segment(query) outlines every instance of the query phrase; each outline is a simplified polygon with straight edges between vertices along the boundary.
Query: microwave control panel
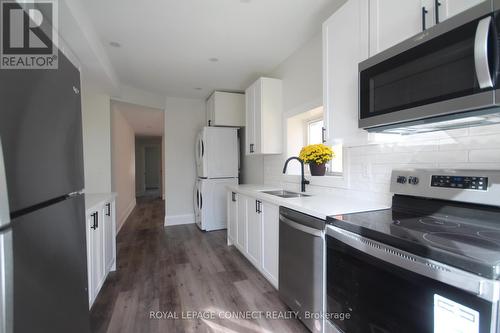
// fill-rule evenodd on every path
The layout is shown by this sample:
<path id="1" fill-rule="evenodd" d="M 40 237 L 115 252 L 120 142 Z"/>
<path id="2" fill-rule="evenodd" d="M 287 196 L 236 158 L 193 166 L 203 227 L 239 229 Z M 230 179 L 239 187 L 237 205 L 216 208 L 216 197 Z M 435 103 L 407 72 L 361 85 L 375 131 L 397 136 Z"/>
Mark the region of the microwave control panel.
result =
<path id="1" fill-rule="evenodd" d="M 468 189 L 473 190 L 486 191 L 488 187 L 488 177 L 484 177 L 478 176 L 477 177 L 471 176 L 460 176 L 438 175 L 432 175 L 431 180 L 431 187 L 449 188 L 460 189 Z"/>

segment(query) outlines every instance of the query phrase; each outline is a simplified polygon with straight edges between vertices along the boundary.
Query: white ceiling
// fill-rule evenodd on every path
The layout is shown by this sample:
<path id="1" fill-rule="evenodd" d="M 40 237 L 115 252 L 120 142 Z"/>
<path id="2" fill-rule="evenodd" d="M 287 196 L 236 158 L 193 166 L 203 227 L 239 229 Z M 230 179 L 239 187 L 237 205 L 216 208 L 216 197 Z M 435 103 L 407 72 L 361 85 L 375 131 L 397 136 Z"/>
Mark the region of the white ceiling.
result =
<path id="1" fill-rule="evenodd" d="M 162 110 L 116 101 L 112 101 L 113 110 L 116 110 L 122 113 L 134 131 L 136 136 L 163 136 L 164 130 L 164 113 Z"/>
<path id="2" fill-rule="evenodd" d="M 192 97 L 206 97 L 213 89 L 228 90 L 243 90 L 258 76 L 267 74 L 319 31 L 322 23 L 344 0 L 135 0 L 80 0 L 103 44 L 120 81 L 125 84 L 148 91 L 175 96 Z M 121 48 L 113 48 L 108 44 L 113 41 L 121 44 Z M 211 58 L 219 58 L 217 62 L 208 61 Z"/>

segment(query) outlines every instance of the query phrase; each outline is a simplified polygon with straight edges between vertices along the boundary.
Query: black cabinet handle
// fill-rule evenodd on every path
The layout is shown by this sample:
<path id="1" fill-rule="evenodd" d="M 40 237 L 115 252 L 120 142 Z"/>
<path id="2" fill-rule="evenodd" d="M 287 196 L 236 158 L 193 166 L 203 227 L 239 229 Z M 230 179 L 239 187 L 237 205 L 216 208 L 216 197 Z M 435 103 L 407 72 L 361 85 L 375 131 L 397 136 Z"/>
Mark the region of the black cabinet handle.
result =
<path id="1" fill-rule="evenodd" d="M 250 153 L 254 153 L 254 144 L 250 144 Z"/>
<path id="2" fill-rule="evenodd" d="M 202 158 L 204 155 L 204 142 L 202 139 L 201 143 L 202 151 Z"/>
<path id="3" fill-rule="evenodd" d="M 107 210 L 106 216 L 107 214 L 107 216 L 111 216 L 111 214 L 110 205 L 112 204 L 108 203 L 106 204 Z"/>
<path id="4" fill-rule="evenodd" d="M 322 127 L 322 143 L 326 143 L 326 128 L 324 127 Z"/>
<path id="5" fill-rule="evenodd" d="M 257 200 L 256 201 L 256 213 L 260 214 L 262 212 L 261 209 L 261 201 Z"/>
<path id="6" fill-rule="evenodd" d="M 92 220 L 93 218 L 93 223 L 91 227 L 91 229 L 96 230 L 94 229 L 98 229 L 97 228 L 96 218 L 97 214 L 96 212 L 92 214 L 91 213 Z"/>
<path id="7" fill-rule="evenodd" d="M 426 29 L 426 15 L 428 12 L 428 11 L 424 5 L 422 8 L 422 30 L 425 31 Z"/>
<path id="8" fill-rule="evenodd" d="M 200 193 L 198 189 L 196 195 L 197 205 L 199 209 L 200 207 Z"/>
<path id="9" fill-rule="evenodd" d="M 203 205 L 203 201 L 202 194 L 200 191 L 200 209 L 202 209 Z"/>
<path id="10" fill-rule="evenodd" d="M 235 202 L 236 202 L 236 193 L 234 192 L 232 192 L 232 201 Z"/>
<path id="11" fill-rule="evenodd" d="M 95 221 L 96 221 L 95 223 L 96 229 L 99 228 L 99 215 L 97 211 L 95 214 Z"/>
<path id="12" fill-rule="evenodd" d="M 439 0 L 435 0 L 435 23 L 438 24 L 440 23 L 439 14 L 439 7 L 441 6 L 441 2 Z"/>

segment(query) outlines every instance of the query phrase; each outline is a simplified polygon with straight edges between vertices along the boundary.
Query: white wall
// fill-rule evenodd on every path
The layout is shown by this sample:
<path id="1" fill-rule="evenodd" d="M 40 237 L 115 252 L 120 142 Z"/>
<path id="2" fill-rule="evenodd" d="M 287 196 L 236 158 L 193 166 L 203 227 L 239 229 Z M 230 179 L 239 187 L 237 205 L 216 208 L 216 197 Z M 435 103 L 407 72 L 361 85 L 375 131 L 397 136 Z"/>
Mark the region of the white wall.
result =
<path id="1" fill-rule="evenodd" d="M 356 197 L 364 196 L 388 203 L 391 197 L 389 190 L 390 173 L 393 168 L 431 168 L 500 169 L 500 125 L 469 128 L 407 136 L 369 135 L 369 144 L 345 147 L 344 160 L 345 178 L 341 180 L 333 177 L 313 177 L 307 191 L 318 193 L 337 191 L 344 191 L 347 195 L 355 193 Z M 285 115 L 289 116 L 307 110 L 308 106 L 313 106 L 322 100 L 321 37 L 317 36 L 294 54 L 276 69 L 271 76 L 283 79 Z M 285 156 L 281 155 L 264 156 L 264 172 L 266 184 L 278 185 L 293 190 L 300 190 L 299 180 L 297 176 L 283 176 L 281 172 Z M 357 110 L 342 110 L 346 112 L 357 112 Z"/>
<path id="2" fill-rule="evenodd" d="M 195 141 L 197 133 L 205 123 L 205 105 L 203 100 L 167 97 L 165 108 L 165 171 L 166 209 L 165 225 L 170 225 L 188 223 L 194 223 L 193 190 L 196 177 L 195 160 Z"/>
<path id="3" fill-rule="evenodd" d="M 112 190 L 117 193 L 116 207 L 117 221 L 117 230 L 120 230 L 123 224 L 136 205 L 135 192 L 135 136 L 134 131 L 121 112 L 117 104 L 111 103 L 111 110 L 112 138 Z"/>
<path id="4" fill-rule="evenodd" d="M 84 158 L 85 190 L 88 193 L 107 193 L 111 191 L 111 142 L 110 107 L 110 96 L 103 94 L 94 92 L 90 86 L 86 85 L 82 85 L 82 96 L 81 94 L 82 106 L 83 140 Z"/>
<path id="5" fill-rule="evenodd" d="M 322 105 L 322 36 L 320 32 L 312 39 L 293 54 L 276 68 L 269 76 L 283 80 L 283 97 L 284 117 L 283 121 L 284 137 L 284 150 L 287 150 L 287 132 L 292 134 L 293 128 L 288 129 L 288 118 L 313 109 Z M 284 154 L 265 156 L 263 165 L 264 183 L 276 185 L 281 183 L 283 164 L 287 157 L 286 151 Z M 295 173 L 299 169 L 293 161 L 290 165 L 290 173 Z M 296 135 L 303 136 L 302 132 Z"/>

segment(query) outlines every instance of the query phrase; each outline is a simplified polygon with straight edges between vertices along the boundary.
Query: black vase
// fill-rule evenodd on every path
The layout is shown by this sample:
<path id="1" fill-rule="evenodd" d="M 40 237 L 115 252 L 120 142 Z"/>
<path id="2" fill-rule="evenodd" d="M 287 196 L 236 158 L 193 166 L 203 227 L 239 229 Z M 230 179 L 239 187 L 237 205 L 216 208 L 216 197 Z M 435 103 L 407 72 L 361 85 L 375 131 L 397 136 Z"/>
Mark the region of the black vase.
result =
<path id="1" fill-rule="evenodd" d="M 318 164 L 314 162 L 310 162 L 312 163 L 309 163 L 310 171 L 312 176 L 324 176 L 326 172 L 326 165 L 325 163 L 321 164 Z"/>

